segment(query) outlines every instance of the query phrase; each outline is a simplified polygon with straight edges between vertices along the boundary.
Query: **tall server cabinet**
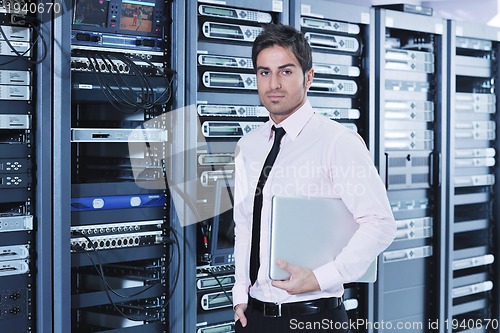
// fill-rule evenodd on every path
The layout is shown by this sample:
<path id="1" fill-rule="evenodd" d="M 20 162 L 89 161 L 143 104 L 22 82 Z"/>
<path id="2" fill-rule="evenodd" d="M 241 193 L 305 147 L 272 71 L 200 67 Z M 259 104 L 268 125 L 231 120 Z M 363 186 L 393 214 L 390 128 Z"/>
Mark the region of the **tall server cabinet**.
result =
<path id="1" fill-rule="evenodd" d="M 37 311 L 39 290 L 37 268 L 37 262 L 44 262 L 50 255 L 42 257 L 41 253 L 37 251 L 45 240 L 38 237 L 36 231 L 42 227 L 42 221 L 50 231 L 50 219 L 45 220 L 40 212 L 38 200 L 40 194 L 36 178 L 51 175 L 45 171 L 45 163 L 38 165 L 39 158 L 46 157 L 42 151 L 38 151 L 39 142 L 47 142 L 46 133 L 38 123 L 42 104 L 38 99 L 38 94 L 45 92 L 38 89 L 38 71 L 42 64 L 47 65 L 48 48 L 47 39 L 47 30 L 42 33 L 40 27 L 41 19 L 25 9 L 17 2 L 3 2 L 0 7 L 0 185 L 0 325 L 5 332 L 36 332 Z M 40 269 L 40 276 L 45 276 L 46 270 Z"/>
<path id="2" fill-rule="evenodd" d="M 232 197 L 234 182 L 234 152 L 237 140 L 245 134 L 258 127 L 268 119 L 267 111 L 261 106 L 257 93 L 256 79 L 251 58 L 252 43 L 261 31 L 263 25 L 273 22 L 288 23 L 288 1 L 243 1 L 230 0 L 222 2 L 214 1 L 190 1 L 187 10 L 187 76 L 191 78 L 186 87 L 188 129 L 186 145 L 186 179 L 192 180 L 186 188 L 189 199 L 193 201 L 191 219 L 186 221 L 186 244 L 189 248 L 185 283 L 187 303 L 185 311 L 194 315 L 186 320 L 186 332 L 233 332 L 234 326 L 231 292 L 234 281 L 234 259 L 233 255 L 234 233 L 234 224 L 232 216 Z"/>
<path id="3" fill-rule="evenodd" d="M 446 332 L 498 332 L 498 270 L 497 266 L 498 240 L 498 210 L 495 211 L 494 203 L 499 201 L 494 187 L 498 176 L 497 152 L 498 146 L 497 110 L 498 82 L 498 58 L 500 29 L 474 24 L 448 21 L 450 69 L 449 100 L 449 150 L 446 158 L 450 161 L 447 173 L 447 183 L 450 189 L 447 205 L 449 230 L 447 248 L 450 264 L 447 268 L 446 293 Z"/>
<path id="4" fill-rule="evenodd" d="M 439 179 L 439 157 L 442 152 L 442 142 L 439 136 L 445 102 L 443 95 L 445 84 L 445 22 L 440 19 L 428 16 L 377 8 L 376 13 L 377 84 L 376 95 L 377 156 L 380 173 L 386 185 L 390 202 L 397 224 L 396 240 L 379 258 L 378 280 L 375 286 L 375 298 L 373 303 L 376 323 L 372 328 L 375 332 L 385 332 L 395 328 L 402 332 L 427 332 L 429 323 L 433 323 L 440 311 L 439 298 L 441 280 L 440 263 L 440 253 L 441 197 Z"/>
<path id="5" fill-rule="evenodd" d="M 62 265 L 57 273 L 63 284 L 61 292 L 67 297 L 60 309 L 61 318 L 55 325 L 57 332 L 172 332 L 171 308 L 180 272 L 180 241 L 171 223 L 170 197 L 166 180 L 169 170 L 167 155 L 171 145 L 169 137 L 171 123 L 166 116 L 175 103 L 172 85 L 174 78 L 172 44 L 173 35 L 172 20 L 176 8 L 171 1 L 157 0 L 113 0 L 107 1 L 77 0 L 72 2 L 71 16 L 59 25 L 66 32 L 56 36 L 66 47 L 60 50 L 63 77 L 69 77 L 71 100 L 61 100 L 57 107 L 68 116 L 61 117 L 69 128 L 64 128 L 60 139 L 70 160 L 66 169 L 60 168 L 72 185 L 68 192 L 70 198 L 61 195 L 61 211 L 67 218 L 62 219 L 59 234 Z M 71 289 L 68 294 L 65 288 L 69 283 Z"/>
<path id="6" fill-rule="evenodd" d="M 372 20 L 370 8 L 316 0 L 292 0 L 290 4 L 290 23 L 303 32 L 313 50 L 313 65 L 315 72 L 315 76 L 308 94 L 308 98 L 315 112 L 335 120 L 356 131 L 362 136 L 369 147 L 374 141 L 372 137 L 373 133 L 368 126 L 369 119 L 373 119 L 374 113 L 370 97 L 372 93 L 370 89 L 373 85 L 369 80 L 375 76 L 370 74 L 374 61 L 370 56 L 373 52 L 373 44 L 370 37 Z M 345 286 L 345 306 L 352 320 L 372 318 L 369 314 L 369 292 L 367 284 L 350 284 Z"/>

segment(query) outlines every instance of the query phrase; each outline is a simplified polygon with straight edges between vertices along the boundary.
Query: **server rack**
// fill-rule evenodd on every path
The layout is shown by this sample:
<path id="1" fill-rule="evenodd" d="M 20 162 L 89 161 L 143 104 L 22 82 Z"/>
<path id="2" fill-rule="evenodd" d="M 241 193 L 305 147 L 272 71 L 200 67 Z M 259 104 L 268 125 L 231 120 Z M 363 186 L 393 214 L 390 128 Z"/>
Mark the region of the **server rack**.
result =
<path id="1" fill-rule="evenodd" d="M 498 244 L 498 230 L 496 223 L 498 211 L 494 207 L 498 190 L 497 180 L 498 174 L 497 154 L 498 120 L 498 72 L 499 30 L 496 28 L 462 22 L 448 21 L 447 28 L 450 37 L 448 41 L 450 74 L 449 95 L 449 120 L 448 124 L 449 142 L 447 158 L 450 162 L 446 172 L 446 183 L 450 189 L 446 204 L 449 234 L 447 245 L 448 260 L 445 297 L 446 319 L 445 332 L 498 332 L 498 266 L 497 262 Z"/>
<path id="2" fill-rule="evenodd" d="M 47 119 L 42 112 L 45 106 L 50 105 L 50 100 L 39 95 L 50 92 L 50 86 L 41 87 L 41 82 L 47 82 L 47 77 L 40 70 L 49 64 L 50 58 L 48 47 L 42 41 L 48 38 L 49 29 L 41 31 L 45 16 L 39 16 L 3 2 L 0 6 L 0 42 L 1 46 L 0 57 L 0 185 L 0 283 L 0 324 L 4 330 L 11 332 L 31 332 L 41 327 L 49 327 L 50 320 L 38 323 L 38 316 L 51 313 L 40 309 L 39 304 L 50 300 L 52 295 L 40 292 L 43 282 L 50 279 L 50 271 L 39 268 L 39 263 L 44 262 L 50 266 L 51 254 L 38 252 L 51 241 L 49 234 L 38 232 L 40 226 L 50 222 L 50 214 L 42 212 L 40 204 L 44 202 L 38 179 L 43 177 L 50 181 L 50 164 L 42 159 L 47 157 L 40 148 L 40 143 L 49 143 L 49 129 L 39 124 L 46 124 Z"/>
<path id="3" fill-rule="evenodd" d="M 488 95 L 496 100 L 498 36 L 497 29 L 449 21 L 445 35 L 439 21 L 428 17 L 378 10 L 376 20 L 361 20 L 362 25 L 377 26 L 377 39 L 370 37 L 370 41 L 379 40 L 377 78 L 385 78 L 383 41 L 393 32 L 403 31 L 409 35 L 433 36 L 436 47 L 434 54 L 435 63 L 434 84 L 450 87 L 448 96 L 436 89 L 433 129 L 440 129 L 441 135 L 434 135 L 434 177 L 432 203 L 441 210 L 428 209 L 434 214 L 433 236 L 422 243 L 433 248 L 432 256 L 413 260 L 418 265 L 398 266 L 398 273 L 414 273 L 419 280 L 425 273 L 431 275 L 425 286 L 429 291 L 423 293 L 430 313 L 439 314 L 439 328 L 428 326 L 429 331 L 497 332 L 494 320 L 487 329 L 485 319 L 499 319 L 497 279 L 498 269 L 494 256 L 498 251 L 498 230 L 494 225 L 499 208 L 492 207 L 478 210 L 476 215 L 464 210 L 471 205 L 494 203 L 499 189 L 498 181 L 490 185 L 456 186 L 455 178 L 483 173 L 497 176 L 497 163 L 492 165 L 491 156 L 462 156 L 456 153 L 459 149 L 490 152 L 498 146 L 496 139 L 497 129 L 480 134 L 476 128 L 478 139 L 465 144 L 462 138 L 464 128 L 455 127 L 461 123 L 498 121 L 498 112 L 491 110 L 491 101 L 483 104 L 483 96 L 474 101 L 462 99 L 469 94 L 476 96 Z M 37 94 L 31 99 L 32 127 L 31 160 L 37 171 L 30 174 L 37 184 L 28 190 L 3 190 L 0 206 L 7 207 L 6 202 L 18 198 L 20 192 L 28 193 L 37 231 L 0 232 L 1 246 L 9 246 L 18 240 L 28 239 L 36 250 L 36 275 L 19 274 L 17 279 L 0 277 L 4 290 L 19 286 L 34 286 L 29 309 L 33 315 L 30 319 L 23 314 L 0 320 L 3 329 L 26 331 L 27 325 L 38 332 L 50 331 L 64 333 L 72 331 L 71 307 L 96 303 L 94 295 L 71 297 L 72 272 L 72 261 L 78 266 L 89 266 L 89 260 L 70 254 L 70 229 L 72 189 L 83 195 L 93 196 L 96 188 L 103 196 L 129 191 L 130 187 L 114 183 L 107 189 L 71 185 L 71 168 L 74 162 L 67 159 L 71 148 L 71 99 L 65 88 L 71 86 L 70 69 L 70 27 L 74 16 L 70 15 L 39 15 L 44 32 L 54 35 L 43 63 L 32 67 L 33 77 L 32 86 L 37 86 Z M 190 208 L 175 205 L 175 210 L 162 214 L 161 219 L 168 215 L 179 235 L 184 236 L 186 255 L 180 254 L 185 259 L 186 275 L 180 278 L 187 283 L 183 295 L 179 295 L 179 287 L 169 306 L 170 317 L 162 329 L 174 332 L 191 332 L 197 320 L 196 315 L 197 299 L 193 296 L 196 283 L 196 227 L 182 228 L 182 222 L 196 219 Z M 396 297 L 384 303 L 384 296 L 396 294 L 386 286 L 395 280 L 393 263 L 383 262 L 386 255 L 413 258 L 423 254 L 424 247 L 418 242 L 417 246 L 408 248 L 398 241 L 381 256 L 379 282 L 374 287 L 373 304 L 367 310 L 374 323 L 398 315 L 399 307 L 406 311 L 420 296 L 404 299 Z M 198 121 L 197 109 L 190 113 L 177 114 L 172 123 L 176 140 L 168 149 L 184 156 L 171 167 L 177 182 L 181 184 L 185 173 L 199 186 L 196 149 L 201 127 L 187 125 Z M 193 75 L 183 75 L 184 54 L 193 65 L 192 43 L 198 43 L 192 36 L 198 32 L 191 30 L 185 45 L 183 33 L 176 30 L 172 44 L 189 46 L 185 49 L 176 46 L 170 65 L 178 70 L 176 96 L 170 108 L 180 107 L 184 99 L 181 87 L 186 87 L 187 101 L 195 105 L 198 86 L 186 83 L 198 72 L 196 66 L 188 66 L 187 71 Z M 368 142 L 383 176 L 388 178 L 384 145 L 375 145 L 376 139 L 382 143 L 383 129 L 375 133 L 375 124 L 386 125 L 382 112 L 368 126 Z M 198 7 L 174 1 L 172 9 L 173 20 L 181 31 L 185 25 L 185 8 L 197 15 Z M 271 4 L 253 4 L 249 1 L 236 1 L 222 7 L 244 7 L 265 6 L 259 10 L 275 13 Z M 411 203 L 413 194 L 422 190 L 388 190 L 391 198 L 397 195 Z M 447 65 L 441 58 L 446 49 L 451 50 L 448 65 L 449 85 L 440 72 Z M 74 214 L 74 221 L 84 220 L 91 215 L 107 218 L 111 214 L 102 211 L 98 214 Z M 182 188 L 196 200 L 197 191 L 186 184 Z M 464 240 L 465 236 L 482 234 L 486 235 L 486 243 L 479 237 Z M 342 15 L 338 20 L 356 22 L 358 18 Z M 184 145 L 195 141 L 194 151 L 185 151 Z M 385 97 L 383 85 L 376 89 L 376 94 Z M 466 324 L 454 329 L 452 319 Z M 0 101 L 16 107 L 24 102 Z M 20 304 L 18 299 L 6 301 L 14 307 Z M 493 131 L 495 140 L 481 139 L 481 135 L 491 136 Z M 381 98 L 377 103 L 377 110 L 384 111 Z M 9 152 L 8 143 L 2 143 L 0 149 Z M 143 325 L 125 331 L 144 331 Z M 421 214 L 413 207 L 412 219 Z M 286 8 L 279 20 L 286 22 Z M 474 83 L 489 82 L 480 89 Z M 297 13 L 292 9 L 292 20 L 297 20 Z M 444 112 L 443 103 L 448 103 L 448 113 Z M 403 213 L 394 211 L 398 221 Z M 12 111 L 2 108 L 2 116 Z M 227 139 L 217 139 L 222 147 Z M 398 274 L 398 282 L 408 277 Z M 38 47 L 36 51 L 40 57 L 44 52 Z M 473 112 L 462 112 L 472 105 Z M 423 306 L 417 306 L 417 312 L 423 312 Z M 153 325 L 146 330 L 159 331 Z M 176 272 L 169 272 L 171 282 Z M 7 160 L 15 156 L 5 153 Z M 6 13 L 0 13 L 0 18 L 5 19 Z M 314 1 L 311 14 L 316 12 Z M 437 177 L 439 168 L 444 172 Z M 483 327 L 476 326 L 479 319 Z M 451 139 L 446 141 L 448 131 Z M 417 272 L 422 267 L 424 274 Z M 440 198 L 447 198 L 443 204 Z M 432 323 L 438 323 L 433 316 Z M 412 252 L 415 247 L 420 251 Z"/>
<path id="4" fill-rule="evenodd" d="M 288 1 L 230 1 L 222 3 L 210 1 L 190 2 L 187 7 L 187 18 L 188 36 L 186 46 L 187 63 L 186 71 L 191 80 L 186 86 L 187 123 L 188 131 L 185 144 L 186 174 L 186 192 L 190 200 L 194 203 L 189 220 L 185 220 L 187 253 L 185 288 L 187 302 L 185 311 L 193 315 L 186 319 L 186 332 L 203 332 L 214 329 L 224 332 L 233 332 L 234 321 L 230 291 L 234 280 L 231 231 L 234 225 L 232 218 L 232 195 L 234 168 L 234 149 L 238 139 L 267 120 L 267 111 L 261 106 L 256 90 L 256 81 L 251 58 L 251 45 L 264 23 L 288 23 Z M 230 238 L 222 242 L 222 237 Z"/>
<path id="5" fill-rule="evenodd" d="M 441 117 L 445 109 L 446 48 L 445 21 L 433 17 L 376 8 L 376 76 L 377 80 L 376 95 L 377 157 L 380 173 L 387 187 L 389 200 L 398 225 L 395 242 L 379 257 L 379 274 L 375 289 L 374 310 L 376 323 L 371 329 L 377 332 L 385 332 L 395 328 L 403 332 L 429 332 L 428 324 L 440 317 L 440 290 L 442 282 L 441 262 L 442 222 L 441 204 L 444 188 L 440 185 L 439 169 L 440 155 L 444 150 L 440 136 L 443 121 Z"/>
<path id="6" fill-rule="evenodd" d="M 183 67 L 180 53 L 172 54 L 171 43 L 183 34 L 172 27 L 172 16 L 183 17 L 183 8 L 168 1 L 144 2 L 117 1 L 101 2 L 88 6 L 76 0 L 68 14 L 55 19 L 54 40 L 59 48 L 54 56 L 57 69 L 55 87 L 72 87 L 72 95 L 61 91 L 54 103 L 55 134 L 54 141 L 60 158 L 54 157 L 54 211 L 56 215 L 54 227 L 54 279 L 56 294 L 53 332 L 119 331 L 124 332 L 175 332 L 183 324 L 171 319 L 180 313 L 178 303 L 182 301 L 180 288 L 174 289 L 180 273 L 181 245 L 176 237 L 180 230 L 170 222 L 177 216 L 170 209 L 170 198 L 166 184 L 169 159 L 164 157 L 170 149 L 168 137 L 172 124 L 164 115 L 175 106 L 171 85 L 174 75 L 173 66 Z M 94 24 L 94 20 L 103 20 L 102 24 Z M 94 6 L 103 6 L 95 13 Z M 127 100 L 127 95 L 137 98 Z"/>
<path id="7" fill-rule="evenodd" d="M 374 69 L 374 49 L 372 24 L 373 22 L 371 8 L 314 0 L 298 0 L 290 2 L 290 23 L 303 32 L 311 45 L 313 52 L 313 65 L 315 72 L 315 77 L 308 94 L 309 99 L 315 111 L 356 130 L 363 138 L 374 156 L 374 129 L 369 127 L 369 123 L 374 117 L 373 99 L 374 75 L 370 75 Z M 351 320 L 355 321 L 359 318 L 366 319 L 373 321 L 373 309 L 369 305 L 373 291 L 371 287 L 365 284 L 350 284 L 345 286 L 345 305 Z"/>

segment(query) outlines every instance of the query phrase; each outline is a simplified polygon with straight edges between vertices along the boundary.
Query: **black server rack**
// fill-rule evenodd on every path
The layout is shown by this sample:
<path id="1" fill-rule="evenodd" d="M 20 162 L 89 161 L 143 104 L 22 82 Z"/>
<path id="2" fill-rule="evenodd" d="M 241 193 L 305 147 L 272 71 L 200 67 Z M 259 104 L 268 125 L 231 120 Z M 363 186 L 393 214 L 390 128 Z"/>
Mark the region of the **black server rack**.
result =
<path id="1" fill-rule="evenodd" d="M 498 245 L 497 209 L 494 202 L 498 202 L 496 185 L 498 174 L 498 124 L 498 72 L 499 40 L 500 30 L 497 28 L 467 23 L 448 21 L 450 82 L 449 87 L 449 120 L 448 125 L 449 141 L 447 183 L 450 189 L 447 203 L 449 235 L 447 245 L 448 261 L 445 298 L 446 320 L 444 327 L 444 332 L 498 332 Z"/>
<path id="2" fill-rule="evenodd" d="M 187 291 L 186 299 L 193 300 L 186 303 L 185 311 L 193 314 L 191 318 L 186 318 L 186 330 L 190 332 L 233 332 L 234 326 L 231 292 L 234 281 L 234 259 L 233 255 L 234 235 L 234 223 L 232 217 L 232 196 L 234 181 L 234 151 L 239 138 L 268 120 L 267 112 L 260 102 L 257 94 L 256 79 L 251 58 L 252 43 L 261 31 L 263 25 L 273 22 L 287 23 L 288 1 L 230 1 L 222 3 L 210 1 L 193 1 L 188 4 L 187 73 L 191 79 L 186 86 L 186 96 L 189 115 L 187 122 L 189 128 L 185 145 L 188 184 L 186 190 L 193 205 L 191 218 L 186 224 L 186 242 L 191 251 L 187 255 L 185 287 Z"/>
<path id="3" fill-rule="evenodd" d="M 38 99 L 38 95 L 44 91 L 38 90 L 38 71 L 48 54 L 46 31 L 40 31 L 41 22 L 36 14 L 20 3 L 15 1 L 0 3 L 0 195 L 0 325 L 5 332 L 34 332 L 37 328 L 37 312 L 39 290 L 37 268 L 37 263 L 46 259 L 37 251 L 42 243 L 37 234 L 41 220 L 39 213 L 38 199 L 40 194 L 37 184 L 37 176 L 43 175 L 37 171 L 39 158 L 44 154 L 39 152 L 37 140 L 44 141 L 38 122 L 39 108 L 42 104 Z"/>
<path id="4" fill-rule="evenodd" d="M 172 332 L 170 306 L 180 278 L 180 240 L 171 221 L 173 215 L 168 188 L 169 160 L 171 123 L 166 115 L 172 108 L 173 93 L 172 84 L 174 79 L 172 47 L 173 29 L 172 25 L 173 7 L 172 1 L 132 1 L 124 0 L 94 1 L 78 0 L 73 3 L 71 23 L 71 55 L 64 67 L 70 72 L 71 94 L 69 124 L 70 149 L 65 152 L 70 156 L 70 187 L 69 215 L 64 232 L 69 238 L 64 249 L 69 257 L 68 273 L 71 289 L 68 315 L 72 332 Z"/>
<path id="5" fill-rule="evenodd" d="M 359 133 L 371 149 L 373 156 L 374 133 L 369 127 L 369 120 L 374 118 L 374 112 L 371 97 L 373 84 L 370 80 L 374 78 L 370 71 L 374 69 L 373 46 L 371 35 L 372 31 L 372 10 L 368 7 L 363 7 L 320 0 L 292 0 L 290 10 L 290 23 L 303 32 L 313 49 L 313 67 L 315 71 L 315 76 L 308 94 L 309 101 L 316 112 L 346 125 Z M 372 318 L 373 314 L 369 305 L 371 291 L 368 285 L 352 283 L 345 286 L 344 304 L 352 321 Z"/>
<path id="6" fill-rule="evenodd" d="M 386 332 L 396 329 L 400 332 L 429 332 L 440 315 L 440 298 L 442 273 L 440 269 L 441 257 L 442 196 L 439 169 L 440 156 L 443 150 L 443 142 L 440 137 L 445 109 L 446 48 L 445 22 L 441 19 L 426 15 L 375 8 L 376 38 L 376 113 L 377 138 L 376 157 L 380 173 L 386 185 L 390 202 L 397 224 L 396 238 L 390 247 L 380 255 L 378 278 L 375 288 L 374 310 L 375 320 L 369 329 L 378 332 Z"/>

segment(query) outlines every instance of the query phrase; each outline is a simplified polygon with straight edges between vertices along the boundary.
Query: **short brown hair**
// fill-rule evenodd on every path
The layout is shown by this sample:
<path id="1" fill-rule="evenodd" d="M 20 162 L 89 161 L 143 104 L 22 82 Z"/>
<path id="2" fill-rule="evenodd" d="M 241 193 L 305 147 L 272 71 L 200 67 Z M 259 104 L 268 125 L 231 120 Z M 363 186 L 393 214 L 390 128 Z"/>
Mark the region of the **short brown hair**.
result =
<path id="1" fill-rule="evenodd" d="M 294 28 L 294 27 L 281 24 L 268 24 L 254 42 L 252 49 L 252 60 L 255 68 L 258 54 L 263 50 L 275 46 L 280 46 L 289 49 L 299 62 L 302 68 L 304 74 L 312 68 L 312 49 L 302 33 Z"/>

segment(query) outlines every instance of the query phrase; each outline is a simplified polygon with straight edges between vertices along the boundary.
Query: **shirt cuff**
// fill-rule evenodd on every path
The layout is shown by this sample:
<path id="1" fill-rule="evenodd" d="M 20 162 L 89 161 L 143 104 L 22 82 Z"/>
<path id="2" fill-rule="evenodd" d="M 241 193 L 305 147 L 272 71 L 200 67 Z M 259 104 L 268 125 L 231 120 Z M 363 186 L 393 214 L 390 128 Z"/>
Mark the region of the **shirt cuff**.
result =
<path id="1" fill-rule="evenodd" d="M 343 284 L 343 280 L 342 276 L 336 267 L 334 261 L 331 261 L 313 270 L 314 275 L 315 275 L 321 290 L 322 291 L 341 288 Z"/>
<path id="2" fill-rule="evenodd" d="M 248 290 L 246 290 L 245 286 L 237 286 L 235 285 L 232 290 L 233 306 L 233 310 L 236 305 L 241 304 L 247 304 L 248 302 Z"/>

